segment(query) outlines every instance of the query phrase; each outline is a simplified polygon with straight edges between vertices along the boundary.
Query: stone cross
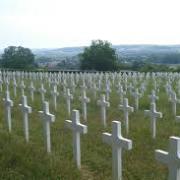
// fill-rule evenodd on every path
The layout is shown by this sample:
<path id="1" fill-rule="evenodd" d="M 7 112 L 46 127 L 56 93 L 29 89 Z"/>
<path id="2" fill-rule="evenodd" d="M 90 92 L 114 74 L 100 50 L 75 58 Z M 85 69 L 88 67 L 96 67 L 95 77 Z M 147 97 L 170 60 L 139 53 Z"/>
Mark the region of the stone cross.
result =
<path id="1" fill-rule="evenodd" d="M 43 121 L 44 131 L 44 135 L 46 143 L 47 151 L 49 154 L 51 151 L 51 145 L 50 130 L 50 123 L 54 122 L 55 120 L 55 116 L 49 113 L 49 104 L 46 100 L 43 104 L 43 111 L 39 111 L 40 115 L 41 114 Z"/>
<path id="2" fill-rule="evenodd" d="M 15 98 L 17 95 L 17 83 L 15 78 L 13 80 L 13 84 L 14 94 Z"/>
<path id="3" fill-rule="evenodd" d="M 22 104 L 19 104 L 19 105 L 21 108 L 23 115 L 24 130 L 25 138 L 26 142 L 29 142 L 29 129 L 28 118 L 28 114 L 31 113 L 32 113 L 32 109 L 31 107 L 27 105 L 27 97 L 23 95 L 22 98 Z"/>
<path id="4" fill-rule="evenodd" d="M 72 113 L 72 121 L 70 120 L 65 120 L 65 126 L 70 129 L 72 130 L 73 134 L 73 154 L 76 164 L 79 170 L 81 167 L 81 156 L 80 139 L 80 133 L 84 134 L 87 133 L 87 126 L 80 123 L 80 119 L 79 112 L 78 110 L 73 110 Z"/>
<path id="5" fill-rule="evenodd" d="M 126 132 L 128 135 L 129 131 L 129 112 L 134 112 L 134 108 L 128 105 L 128 99 L 126 98 L 124 98 L 123 105 L 119 105 L 119 108 L 124 111 L 125 124 L 126 128 Z"/>
<path id="6" fill-rule="evenodd" d="M 92 84 L 92 90 L 94 97 L 95 100 L 96 98 L 97 91 L 98 89 L 96 85 L 96 82 L 95 82 L 93 83 Z"/>
<path id="7" fill-rule="evenodd" d="M 151 92 L 151 96 L 150 94 L 149 96 L 151 103 L 156 103 L 156 100 L 160 99 L 158 98 L 160 97 L 156 96 L 156 94 L 155 90 L 152 90 Z"/>
<path id="8" fill-rule="evenodd" d="M 84 78 L 83 80 L 83 84 L 80 86 L 81 88 L 82 93 L 84 90 L 85 92 L 87 88 Z"/>
<path id="9" fill-rule="evenodd" d="M 112 146 L 112 166 L 113 176 L 113 180 L 122 180 L 122 150 L 124 149 L 128 150 L 132 149 L 132 141 L 123 137 L 122 138 L 121 131 L 121 123 L 118 121 L 112 121 L 112 134 L 107 133 L 103 133 L 102 137 L 103 141 L 104 142 Z"/>
<path id="10" fill-rule="evenodd" d="M 169 171 L 168 180 L 180 180 L 180 138 L 178 137 L 172 136 L 170 137 L 169 152 L 164 151 L 160 150 L 156 150 L 155 153 L 156 160 L 157 160 L 167 165 Z"/>
<path id="11" fill-rule="evenodd" d="M 90 101 L 90 100 L 86 95 L 86 91 L 84 91 L 83 90 L 82 95 L 79 99 L 81 101 L 82 105 L 83 117 L 86 122 L 87 120 L 87 103 L 91 102 Z"/>
<path id="12" fill-rule="evenodd" d="M 110 85 L 110 81 L 107 81 L 106 84 L 106 89 L 105 89 L 107 100 L 109 100 L 111 91 Z"/>
<path id="13" fill-rule="evenodd" d="M 118 94 L 120 97 L 120 103 L 124 103 L 123 102 L 124 95 L 127 93 L 124 91 L 123 92 L 123 87 L 120 85 L 119 84 L 118 90 Z"/>
<path id="14" fill-rule="evenodd" d="M 57 87 L 55 84 L 53 87 L 53 91 L 52 89 L 51 93 L 53 97 L 54 105 L 54 109 L 57 110 L 57 97 L 59 94 L 58 90 L 57 92 Z"/>
<path id="15" fill-rule="evenodd" d="M 151 124 L 152 136 L 154 138 L 156 138 L 156 119 L 159 118 L 157 117 L 162 118 L 162 113 L 161 112 L 157 112 L 156 109 L 156 104 L 155 103 L 151 103 L 150 110 L 144 110 L 145 115 L 146 115 L 150 116 L 151 120 Z"/>
<path id="16" fill-rule="evenodd" d="M 176 93 L 173 91 L 171 94 L 171 98 L 169 99 L 172 104 L 172 107 L 173 115 L 176 116 L 176 103 L 180 103 L 180 102 L 176 97 Z"/>
<path id="17" fill-rule="evenodd" d="M 31 100 L 34 101 L 34 94 L 35 88 L 33 82 L 31 81 L 29 89 L 31 97 Z"/>
<path id="18" fill-rule="evenodd" d="M 41 95 L 41 100 L 43 104 L 45 100 L 45 97 L 46 89 L 45 89 L 43 84 L 41 84 L 41 89 L 40 87 L 39 91 Z"/>
<path id="19" fill-rule="evenodd" d="M 130 94 L 132 94 L 134 87 L 131 82 L 130 84 L 129 82 L 128 89 Z"/>
<path id="20" fill-rule="evenodd" d="M 73 99 L 73 95 L 70 93 L 70 89 L 67 89 L 66 92 L 66 96 L 65 94 L 67 106 L 68 115 L 70 116 L 71 110 L 71 100 Z"/>
<path id="21" fill-rule="evenodd" d="M 25 87 L 24 81 L 21 81 L 20 87 L 21 91 L 21 95 L 24 95 L 24 91 Z"/>
<path id="22" fill-rule="evenodd" d="M 103 126 L 106 127 L 106 107 L 110 107 L 110 103 L 105 100 L 105 95 L 103 94 L 101 94 L 101 96 L 100 100 L 97 101 L 97 106 L 98 104 L 101 108 L 101 118 Z"/>
<path id="23" fill-rule="evenodd" d="M 139 98 L 141 97 L 141 93 L 140 95 L 139 91 L 137 87 L 135 90 L 136 91 L 132 93 L 133 98 L 134 96 L 135 102 L 135 109 L 138 110 L 139 108 Z"/>
<path id="24" fill-rule="evenodd" d="M 141 94 L 145 94 L 144 93 L 146 90 L 146 84 L 147 83 L 143 82 L 140 87 L 140 90 Z"/>
<path id="25" fill-rule="evenodd" d="M 9 83 L 10 85 L 8 77 L 6 77 L 5 82 L 6 87 L 6 91 L 9 91 Z"/>
<path id="26" fill-rule="evenodd" d="M 10 98 L 10 96 L 9 91 L 6 91 L 5 96 L 4 100 L 3 98 L 5 109 L 5 117 L 7 124 L 9 132 L 11 132 L 12 127 L 11 123 L 12 125 L 11 114 L 11 107 L 13 106 L 13 102 Z"/>

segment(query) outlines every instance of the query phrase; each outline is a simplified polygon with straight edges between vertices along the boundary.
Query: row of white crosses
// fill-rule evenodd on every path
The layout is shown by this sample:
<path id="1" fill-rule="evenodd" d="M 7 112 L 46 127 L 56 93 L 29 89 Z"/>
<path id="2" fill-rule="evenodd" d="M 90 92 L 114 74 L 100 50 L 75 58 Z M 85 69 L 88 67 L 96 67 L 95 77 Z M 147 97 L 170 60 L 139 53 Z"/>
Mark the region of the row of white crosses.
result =
<path id="1" fill-rule="evenodd" d="M 44 102 L 43 105 L 43 111 L 40 111 L 40 114 L 42 114 L 43 121 L 44 127 L 44 132 L 46 143 L 47 148 L 47 152 L 51 152 L 50 132 L 50 122 L 54 122 L 55 118 L 54 115 L 50 114 L 49 111 L 49 106 L 48 102 Z M 32 108 L 31 107 L 27 105 L 27 97 L 23 95 L 22 98 L 22 104 L 19 104 L 19 105 L 21 108 L 23 116 L 23 120 L 24 130 L 25 138 L 26 142 L 29 142 L 29 125 L 28 114 L 32 112 Z M 11 132 L 11 122 L 11 108 L 13 105 L 13 103 L 9 96 L 9 92 L 7 90 L 6 92 L 6 96 L 4 100 L 5 106 L 5 116 L 7 123 L 9 132 Z"/>
<path id="2" fill-rule="evenodd" d="M 126 139 L 121 136 L 121 129 L 120 122 L 114 121 L 113 124 L 113 134 L 111 135 L 108 133 L 103 133 L 103 140 L 108 143 L 112 145 L 113 169 L 113 176 L 115 180 L 118 180 L 122 178 L 122 148 L 129 149 L 131 149 L 132 145 L 131 139 L 130 141 Z M 70 120 L 66 120 L 65 123 L 68 128 L 72 129 L 73 133 L 73 153 L 76 164 L 79 169 L 81 168 L 81 160 L 80 139 L 80 133 L 84 133 L 83 134 L 87 133 L 87 126 L 81 124 L 80 122 L 79 111 L 77 110 L 73 110 L 72 115 L 72 121 Z M 55 116 L 49 113 L 49 106 L 48 102 L 44 102 L 43 105 L 43 111 L 38 111 L 41 115 L 43 120 L 44 138 L 46 142 L 47 153 L 51 153 L 51 147 L 50 128 L 50 124 L 55 121 Z M 32 108 L 31 107 L 27 105 L 27 98 L 26 96 L 22 96 L 22 104 L 20 104 L 23 116 L 24 130 L 25 138 L 26 142 L 29 142 L 29 131 L 28 118 L 28 114 L 32 112 Z M 5 105 L 7 112 L 7 120 L 10 133 L 11 131 L 11 114 L 10 112 L 12 104 L 13 104 L 9 97 L 9 92 L 7 91 L 5 100 Z"/>
<path id="3" fill-rule="evenodd" d="M 121 149 L 124 147 L 131 150 L 132 142 L 130 141 L 122 138 L 121 135 L 116 135 L 119 133 L 115 133 L 115 135 L 112 134 L 112 135 L 105 133 L 103 136 L 104 141 L 108 142 L 108 143 L 112 144 L 113 152 L 113 175 L 114 179 L 120 179 L 122 175 L 121 170 L 122 172 L 121 163 L 121 158 L 115 159 L 115 157 L 121 157 Z M 172 142 L 170 148 L 170 152 L 168 153 L 161 151 L 156 151 L 157 155 L 157 159 L 158 159 L 167 164 L 168 164 L 169 170 L 169 179 L 179 179 L 179 161 L 179 155 L 178 157 L 179 151 L 179 139 L 174 137 L 170 137 Z M 44 111 L 40 113 L 43 114 L 44 125 L 47 148 L 47 151 L 50 152 L 50 122 L 54 122 L 54 117 L 53 115 L 49 113 L 49 108 L 45 102 L 44 109 Z M 81 167 L 79 166 L 80 158 L 80 143 L 74 143 L 74 155 L 77 162 L 78 167 Z M 156 112 L 156 109 L 154 105 L 151 105 L 151 110 L 147 112 L 149 113 L 153 120 L 159 115 L 161 117 L 160 113 Z M 73 142 L 80 142 L 80 138 L 79 140 L 77 140 L 79 136 L 77 132 L 78 130 L 81 132 L 87 132 L 84 130 L 80 131 L 78 127 L 76 128 L 72 128 L 76 133 L 75 132 L 76 135 Z M 30 112 L 29 108 L 27 107 L 27 103 L 24 102 L 24 106 L 22 102 L 21 108 L 22 106 L 23 113 L 27 113 L 26 114 Z M 4 100 L 8 105 L 7 107 L 8 111 L 6 112 L 10 112 L 8 108 L 12 106 L 12 103 L 10 99 L 7 94 L 7 96 L 6 100 Z M 112 129 L 118 129 L 118 125 L 114 125 L 116 127 Z M 27 114 L 24 119 L 25 119 L 27 123 Z M 27 128 L 24 129 L 28 129 L 27 126 L 23 126 Z M 9 115 L 6 117 L 10 117 Z M 118 124 L 118 122 L 114 123 Z M 175 165 L 175 168 L 171 168 L 174 167 Z M 71 118 L 74 119 L 76 118 Z M 119 138 L 119 143 L 118 141 Z"/>

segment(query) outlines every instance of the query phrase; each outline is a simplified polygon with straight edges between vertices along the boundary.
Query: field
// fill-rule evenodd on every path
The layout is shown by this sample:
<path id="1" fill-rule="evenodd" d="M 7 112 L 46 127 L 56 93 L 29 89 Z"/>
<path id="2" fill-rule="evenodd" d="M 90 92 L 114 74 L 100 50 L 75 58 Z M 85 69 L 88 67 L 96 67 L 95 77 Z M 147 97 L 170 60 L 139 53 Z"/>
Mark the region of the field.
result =
<path id="1" fill-rule="evenodd" d="M 5 120 L 3 100 L 6 87 L 4 83 L 0 103 L 0 179 L 15 179 L 19 180 L 24 179 L 41 179 L 78 180 L 108 180 L 112 179 L 112 150 L 110 146 L 102 142 L 102 133 L 107 132 L 111 133 L 112 120 L 117 120 L 122 122 L 122 133 L 124 137 L 132 140 L 133 144 L 132 150 L 123 152 L 123 180 L 166 180 L 168 175 L 168 170 L 166 166 L 160 163 L 155 160 L 155 150 L 160 149 L 168 151 L 169 137 L 173 135 L 180 136 L 180 123 L 176 122 L 172 113 L 172 109 L 165 90 L 166 78 L 159 79 L 160 91 L 156 94 L 160 97 L 157 103 L 157 111 L 163 112 L 163 119 L 157 119 L 157 138 L 152 140 L 150 128 L 150 118 L 144 116 L 144 110 L 150 108 L 150 101 L 148 97 L 153 86 L 153 79 L 147 80 L 147 88 L 143 96 L 140 100 L 139 110 L 130 114 L 129 119 L 130 128 L 128 136 L 125 132 L 123 117 L 123 112 L 117 109 L 120 101 L 114 84 L 110 96 L 110 106 L 107 111 L 107 128 L 103 128 L 100 117 L 100 107 L 97 106 L 97 100 L 103 91 L 98 92 L 96 100 L 93 96 L 93 91 L 87 88 L 87 95 L 91 100 L 88 106 L 88 119 L 87 124 L 81 117 L 81 123 L 88 125 L 88 133 L 81 136 L 81 156 L 82 170 L 77 169 L 73 159 L 72 140 L 72 132 L 64 127 L 64 121 L 72 118 L 68 117 L 65 98 L 63 96 L 63 91 L 62 84 L 57 87 L 60 94 L 57 100 L 57 111 L 54 110 L 49 86 L 47 80 L 44 84 L 47 90 L 46 99 L 50 104 L 50 112 L 56 116 L 55 122 L 51 124 L 51 132 L 52 150 L 51 154 L 47 154 L 44 144 L 42 120 L 39 115 L 38 111 L 42 110 L 40 93 L 36 92 L 34 102 L 31 101 L 29 91 L 25 89 L 25 94 L 28 98 L 28 103 L 32 108 L 33 113 L 29 115 L 30 138 L 30 142 L 26 143 L 24 138 L 23 127 L 22 114 L 19 106 L 21 94 L 21 92 L 18 88 L 17 97 L 13 97 L 13 85 L 10 86 L 11 98 L 14 103 L 12 110 L 12 133 L 8 133 Z M 81 104 L 79 100 L 80 92 L 80 87 L 77 87 L 75 93 L 73 93 L 74 98 L 72 102 L 72 109 L 77 109 L 81 111 Z M 129 105 L 134 106 L 134 100 L 128 92 Z M 34 86 L 40 88 L 40 81 L 36 81 Z M 30 84 L 30 79 L 24 81 L 26 85 Z M 177 115 L 180 115 L 180 109 L 177 105 Z"/>

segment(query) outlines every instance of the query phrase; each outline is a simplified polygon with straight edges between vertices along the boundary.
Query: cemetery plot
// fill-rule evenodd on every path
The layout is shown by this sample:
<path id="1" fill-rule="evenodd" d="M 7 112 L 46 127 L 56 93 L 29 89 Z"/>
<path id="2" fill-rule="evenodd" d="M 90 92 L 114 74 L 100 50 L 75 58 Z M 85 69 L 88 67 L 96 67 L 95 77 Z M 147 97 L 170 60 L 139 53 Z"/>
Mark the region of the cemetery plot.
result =
<path id="1" fill-rule="evenodd" d="M 175 73 L 146 73 L 133 73 L 129 74 L 115 73 L 46 73 L 0 71 L 0 92 L 1 96 L 0 109 L 0 179 L 52 179 L 75 180 L 107 180 L 111 179 L 118 180 L 129 180 L 150 179 L 154 180 L 179 179 L 179 167 L 180 161 L 179 154 L 180 120 L 179 87 L 179 74 Z"/>

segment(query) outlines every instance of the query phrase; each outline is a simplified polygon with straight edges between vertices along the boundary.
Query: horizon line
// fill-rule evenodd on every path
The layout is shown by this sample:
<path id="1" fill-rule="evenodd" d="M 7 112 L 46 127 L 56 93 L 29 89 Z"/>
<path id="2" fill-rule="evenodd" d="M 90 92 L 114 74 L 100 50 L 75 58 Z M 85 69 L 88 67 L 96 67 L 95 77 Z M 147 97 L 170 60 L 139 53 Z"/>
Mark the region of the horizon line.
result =
<path id="1" fill-rule="evenodd" d="M 126 43 L 128 44 L 113 44 L 111 43 L 112 46 L 180 46 L 180 42 L 179 44 L 173 43 L 175 44 L 154 44 L 156 43 L 152 44 L 151 42 L 151 44 L 145 43 L 139 44 L 133 43 L 135 44 L 131 43 L 133 44 Z M 7 47 L 12 46 L 18 46 L 16 47 L 20 46 L 34 50 L 32 49 L 56 49 L 71 48 L 79 48 L 88 47 L 92 44 L 89 45 L 85 45 L 75 46 L 71 46 L 55 47 L 30 47 L 19 45 L 10 45 L 6 47 L 7 49 Z M 0 50 L 4 50 L 6 48 L 1 48 L 0 49 Z"/>

